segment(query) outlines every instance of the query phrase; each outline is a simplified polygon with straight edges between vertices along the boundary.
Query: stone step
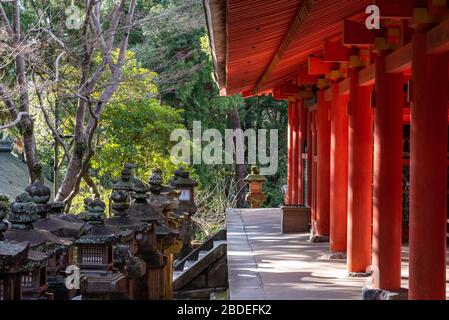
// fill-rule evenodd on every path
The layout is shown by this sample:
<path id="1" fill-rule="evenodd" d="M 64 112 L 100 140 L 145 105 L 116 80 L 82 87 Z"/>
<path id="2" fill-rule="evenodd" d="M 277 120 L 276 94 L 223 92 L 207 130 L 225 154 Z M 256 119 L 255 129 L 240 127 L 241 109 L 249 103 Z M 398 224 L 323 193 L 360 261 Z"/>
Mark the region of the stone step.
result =
<path id="1" fill-rule="evenodd" d="M 227 241 L 225 240 L 218 240 L 213 242 L 213 247 L 215 248 L 222 244 L 227 243 Z"/>
<path id="2" fill-rule="evenodd" d="M 173 271 L 173 280 L 176 280 L 183 272 L 184 271 Z"/>
<path id="3" fill-rule="evenodd" d="M 184 272 L 193 266 L 197 261 L 189 260 L 187 260 L 184 265 L 183 272 Z"/>
<path id="4" fill-rule="evenodd" d="M 198 261 L 202 259 L 203 257 L 207 255 L 209 251 L 200 251 L 198 255 Z"/>

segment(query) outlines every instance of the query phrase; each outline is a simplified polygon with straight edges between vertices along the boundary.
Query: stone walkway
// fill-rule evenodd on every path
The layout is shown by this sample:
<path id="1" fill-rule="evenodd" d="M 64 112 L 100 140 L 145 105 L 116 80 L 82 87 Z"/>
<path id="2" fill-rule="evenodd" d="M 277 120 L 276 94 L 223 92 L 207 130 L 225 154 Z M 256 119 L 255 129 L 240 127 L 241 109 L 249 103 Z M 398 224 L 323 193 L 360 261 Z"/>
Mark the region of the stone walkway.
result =
<path id="1" fill-rule="evenodd" d="M 361 299 L 361 290 L 370 278 L 351 278 L 347 277 L 345 261 L 320 259 L 328 251 L 328 244 L 313 244 L 308 242 L 309 234 L 282 235 L 280 226 L 281 220 L 281 211 L 277 209 L 260 209 L 248 210 L 228 209 L 227 214 L 227 229 L 230 300 L 346 300 Z M 407 276 L 408 272 L 407 261 L 407 248 L 404 248 L 403 259 L 403 288 L 408 286 Z"/>

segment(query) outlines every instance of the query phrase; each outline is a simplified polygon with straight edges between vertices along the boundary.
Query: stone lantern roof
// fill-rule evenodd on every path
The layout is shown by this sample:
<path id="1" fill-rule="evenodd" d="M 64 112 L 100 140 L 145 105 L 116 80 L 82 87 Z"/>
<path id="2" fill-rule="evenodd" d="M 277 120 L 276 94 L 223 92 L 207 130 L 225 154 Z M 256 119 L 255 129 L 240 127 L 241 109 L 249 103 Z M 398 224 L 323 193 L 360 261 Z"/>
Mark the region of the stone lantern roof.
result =
<path id="1" fill-rule="evenodd" d="M 194 187 L 198 186 L 198 182 L 190 177 L 190 172 L 185 169 L 184 167 L 180 167 L 179 169 L 174 172 L 174 176 L 171 181 L 171 185 L 176 188 L 185 187 Z"/>
<path id="2" fill-rule="evenodd" d="M 135 165 L 130 163 L 126 163 L 124 166 L 123 170 L 122 170 L 120 179 L 112 185 L 112 189 L 115 190 L 121 190 L 132 191 L 133 184 L 136 179 L 134 175 L 134 171 Z"/>
<path id="3" fill-rule="evenodd" d="M 133 190 L 130 195 L 133 200 L 132 201 L 128 210 L 130 216 L 142 221 L 146 222 L 150 224 L 155 224 L 160 225 L 164 223 L 164 220 L 162 216 L 162 212 L 157 208 L 151 204 L 147 201 L 149 188 L 145 183 L 141 181 L 136 179 L 133 184 Z"/>
<path id="4" fill-rule="evenodd" d="M 43 252 L 51 256 L 57 254 L 67 251 L 73 244 L 69 239 L 57 237 L 57 236 L 46 230 L 40 230 L 34 229 L 33 223 L 36 221 L 38 208 L 33 199 L 27 192 L 25 192 L 16 197 L 15 201 L 11 206 L 11 211 L 9 214 L 8 219 L 11 224 L 11 229 L 5 232 L 5 239 L 18 242 L 28 242 L 31 249 Z"/>
<path id="5" fill-rule="evenodd" d="M 0 273 L 14 273 L 15 269 L 19 266 L 25 263 L 27 259 L 29 247 L 28 243 L 24 242 L 20 243 L 15 243 L 7 241 L 3 241 L 4 239 L 3 233 L 8 230 L 8 224 L 2 220 L 7 216 L 8 209 L 6 205 L 5 196 L 0 195 Z"/>
<path id="6" fill-rule="evenodd" d="M 133 235 L 133 231 L 129 230 L 122 230 L 109 226 L 105 225 L 105 217 L 104 213 L 105 209 L 105 203 L 96 197 L 95 199 L 88 201 L 88 212 L 83 217 L 84 221 L 91 225 L 91 228 L 81 238 L 76 241 L 77 244 L 84 244 L 113 245 L 123 241 L 132 240 Z"/>
<path id="7" fill-rule="evenodd" d="M 7 202 L 6 204 L 7 197 L 3 195 L 0 195 L 0 274 L 10 274 L 28 272 L 46 266 L 48 257 L 49 256 L 44 253 L 32 250 L 30 250 L 30 246 L 28 242 L 18 242 L 5 240 L 3 233 L 8 230 L 8 224 L 2 220 L 7 216 L 8 211 Z"/>
<path id="8" fill-rule="evenodd" d="M 59 237 L 78 239 L 84 232 L 84 225 L 81 223 L 71 222 L 65 221 L 52 214 L 52 210 L 57 207 L 52 205 L 54 204 L 48 203 L 51 195 L 50 189 L 40 181 L 36 180 L 36 181 L 25 189 L 25 190 L 30 196 L 32 200 L 36 205 L 37 220 L 33 224 L 34 228 L 36 229 L 49 231 Z"/>
<path id="9" fill-rule="evenodd" d="M 130 206 L 130 196 L 128 191 L 122 190 L 113 190 L 111 197 L 112 202 L 113 217 L 107 219 L 105 223 L 109 226 L 115 227 L 124 230 L 131 230 L 135 232 L 149 232 L 151 226 L 143 221 L 130 216 L 129 210 Z"/>
<path id="10" fill-rule="evenodd" d="M 164 189 L 164 185 L 162 183 L 162 178 L 159 173 L 160 169 L 155 169 L 149 179 L 150 188 L 150 192 L 149 201 L 163 210 L 173 210 L 177 208 L 178 203 L 170 197 L 168 196 L 168 192 L 162 193 Z"/>
<path id="11" fill-rule="evenodd" d="M 20 266 L 26 264 L 29 250 L 29 246 L 27 242 L 19 243 L 15 243 L 7 241 L 0 241 L 0 274 L 5 274 L 16 273 L 20 270 Z"/>
<path id="12" fill-rule="evenodd" d="M 171 211 L 177 208 L 177 202 L 169 198 L 166 194 L 161 194 L 162 189 L 163 191 L 162 178 L 160 174 L 160 169 L 155 169 L 152 174 L 149 178 L 150 189 L 150 193 L 148 201 L 157 208 L 162 215 L 164 211 Z M 165 235 L 171 238 L 173 238 L 179 235 L 179 233 L 177 230 L 169 228 L 167 225 L 167 220 L 164 215 L 163 218 L 165 223 L 157 226 L 157 233 L 159 237 Z"/>

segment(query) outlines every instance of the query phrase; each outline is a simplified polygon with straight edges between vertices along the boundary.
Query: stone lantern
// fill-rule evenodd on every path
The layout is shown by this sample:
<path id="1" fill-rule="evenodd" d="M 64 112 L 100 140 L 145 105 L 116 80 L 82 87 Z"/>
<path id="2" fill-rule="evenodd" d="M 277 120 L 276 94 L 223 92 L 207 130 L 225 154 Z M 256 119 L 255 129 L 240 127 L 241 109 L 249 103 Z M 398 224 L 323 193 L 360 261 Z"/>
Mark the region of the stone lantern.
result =
<path id="1" fill-rule="evenodd" d="M 13 243 L 0 240 L 0 301 L 7 300 L 21 300 L 22 296 L 21 285 L 21 266 L 27 263 L 29 247 L 28 243 Z M 2 236 L 0 231 L 0 233 L 0 239 Z"/>
<path id="2" fill-rule="evenodd" d="M 124 246 L 116 245 L 115 252 L 116 254 L 114 258 L 115 265 L 124 273 L 128 280 L 128 294 L 131 299 L 143 299 L 142 292 L 139 287 L 144 280 L 143 278 L 146 273 L 146 265 L 144 261 L 137 256 L 139 253 L 139 241 L 150 234 L 152 226 L 129 216 L 128 210 L 130 206 L 130 197 L 128 192 L 123 190 L 114 190 L 111 195 L 113 216 L 105 221 L 106 226 L 112 227 L 126 232 L 130 230 L 133 232 L 133 239 L 131 248 Z"/>
<path id="3" fill-rule="evenodd" d="M 8 197 L 0 194 L 0 301 L 5 300 L 21 300 L 21 281 L 20 266 L 26 263 L 28 254 L 29 246 L 27 242 L 19 243 L 4 241 L 3 233 L 8 230 L 8 224 L 2 220 L 7 216 L 8 210 Z"/>
<path id="4" fill-rule="evenodd" d="M 182 249 L 178 258 L 182 258 L 189 254 L 192 250 L 192 246 L 191 242 L 193 237 L 193 229 L 191 219 L 192 215 L 196 213 L 197 207 L 194 200 L 195 188 L 199 183 L 190 177 L 190 172 L 186 171 L 184 167 L 180 167 L 179 169 L 175 171 L 174 176 L 171 180 L 171 185 L 180 193 L 179 197 L 179 201 L 178 210 L 185 213 L 183 220 L 183 224 L 181 234 L 182 241 L 183 245 Z"/>
<path id="5" fill-rule="evenodd" d="M 34 229 L 48 231 L 57 236 L 74 240 L 78 239 L 84 233 L 84 224 L 64 221 L 52 213 L 53 204 L 48 203 L 51 196 L 51 192 L 49 188 L 37 180 L 24 190 L 30 195 L 32 201 L 36 206 L 36 215 L 37 219 L 33 224 Z M 49 287 L 47 292 L 54 293 L 54 300 L 71 300 L 74 296 L 77 290 L 67 290 L 65 283 L 65 271 L 68 266 L 73 264 L 73 246 L 71 246 L 66 254 L 61 255 L 58 259 L 60 264 L 47 269 L 49 272 L 47 278 Z"/>
<path id="6" fill-rule="evenodd" d="M 133 184 L 136 179 L 134 175 L 134 171 L 133 171 L 136 166 L 134 164 L 130 163 L 125 163 L 120 178 L 113 186 L 113 190 L 123 190 L 131 192 L 133 188 Z"/>
<path id="7" fill-rule="evenodd" d="M 82 300 L 88 300 L 127 299 L 127 282 L 124 274 L 114 269 L 114 249 L 121 250 L 124 248 L 129 251 L 132 247 L 133 239 L 133 231 L 124 231 L 105 225 L 104 217 L 105 203 L 97 198 L 88 202 L 88 212 L 84 215 L 83 219 L 93 227 L 88 232 L 76 241 L 77 251 L 77 264 L 80 268 L 81 272 L 86 278 L 86 285 L 84 290 L 82 290 Z M 119 263 L 123 262 L 120 259 Z M 118 245 L 122 247 L 115 247 Z"/>
<path id="8" fill-rule="evenodd" d="M 146 184 L 141 181 L 136 179 L 133 184 L 133 190 L 131 194 L 132 201 L 129 210 L 130 216 L 143 222 L 151 226 L 151 230 L 149 234 L 144 234 L 143 238 L 138 240 L 140 256 L 143 258 L 147 266 L 147 281 L 142 283 L 143 289 L 147 294 L 147 298 L 151 300 L 158 300 L 160 297 L 160 279 L 159 281 L 160 270 L 167 265 L 168 258 L 162 254 L 162 250 L 164 239 L 170 237 L 170 231 L 160 210 L 147 201 L 149 188 Z"/>
<path id="9" fill-rule="evenodd" d="M 245 178 L 245 182 L 249 183 L 249 191 L 246 196 L 245 200 L 251 205 L 251 208 L 260 208 L 261 204 L 262 204 L 266 201 L 266 197 L 263 191 L 263 186 L 267 180 L 264 176 L 260 175 L 260 169 L 256 166 L 251 167 L 251 173 Z"/>
<path id="10" fill-rule="evenodd" d="M 11 206 L 11 211 L 9 214 L 8 219 L 11 224 L 11 229 L 4 233 L 5 239 L 9 241 L 22 242 L 28 242 L 31 249 L 28 257 L 29 265 L 24 268 L 26 273 L 22 278 L 22 294 L 24 299 L 41 299 L 46 298 L 53 299 L 53 294 L 47 294 L 48 283 L 47 282 L 47 272 L 49 277 L 53 277 L 61 274 L 64 259 L 68 256 L 74 243 L 68 239 L 59 237 L 46 230 L 38 230 L 33 227 L 33 223 L 36 221 L 38 208 L 29 193 L 25 192 L 16 197 L 15 201 Z M 44 266 L 42 262 L 47 262 L 48 257 L 48 263 Z"/>
<path id="11" fill-rule="evenodd" d="M 177 202 L 169 198 L 166 194 L 162 194 L 162 191 L 166 190 L 162 182 L 162 178 L 160 174 L 160 169 L 155 169 L 149 179 L 149 186 L 150 193 L 148 198 L 148 202 L 153 205 L 156 209 L 159 215 L 162 222 L 158 227 L 158 234 L 159 232 L 163 233 L 168 232 L 168 236 L 164 238 L 163 247 L 167 248 L 173 245 L 175 241 L 175 238 L 180 234 L 177 230 L 168 227 L 169 225 L 169 220 L 170 212 L 177 208 Z"/>
<path id="12" fill-rule="evenodd" d="M 163 214 L 165 224 L 169 226 L 169 234 L 168 241 L 164 241 L 162 248 L 163 252 L 168 258 L 167 266 L 162 270 L 161 279 L 165 279 L 161 283 L 162 291 L 161 298 L 167 299 L 171 299 L 173 282 L 173 268 L 174 254 L 179 252 L 180 247 L 178 237 L 179 239 L 179 232 L 174 224 L 170 222 L 170 217 L 178 206 L 178 201 L 174 200 L 166 194 L 163 194 L 162 191 L 173 191 L 175 190 L 170 190 L 162 184 L 161 169 L 155 169 L 149 179 L 150 191 L 149 202 L 158 208 Z"/>
<path id="13" fill-rule="evenodd" d="M 181 230 L 182 226 L 184 217 L 188 214 L 187 213 L 179 209 L 179 192 L 175 189 L 172 187 L 167 186 L 165 187 L 169 188 L 166 193 L 161 193 L 166 195 L 175 205 L 176 203 L 176 207 L 174 210 L 170 211 L 169 219 L 170 227 L 176 229 L 179 233 Z M 179 239 L 179 243 L 182 244 L 182 240 L 180 236 Z"/>

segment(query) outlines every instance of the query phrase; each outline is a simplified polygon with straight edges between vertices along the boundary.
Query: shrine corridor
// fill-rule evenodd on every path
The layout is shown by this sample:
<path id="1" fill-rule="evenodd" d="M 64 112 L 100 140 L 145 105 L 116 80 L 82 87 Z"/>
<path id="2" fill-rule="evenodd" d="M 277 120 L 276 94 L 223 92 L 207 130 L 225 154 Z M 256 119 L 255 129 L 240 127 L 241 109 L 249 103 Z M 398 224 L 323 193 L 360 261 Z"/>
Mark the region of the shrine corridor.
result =
<path id="1" fill-rule="evenodd" d="M 228 260 L 229 272 L 229 291 L 231 300 L 293 300 L 362 299 L 362 289 L 369 278 L 353 278 L 347 277 L 346 260 L 326 260 L 321 257 L 329 252 L 329 243 L 316 244 L 308 242 L 309 234 L 286 235 L 281 233 L 281 209 L 227 209 L 227 215 Z M 402 257 L 402 288 L 408 288 L 408 248 L 403 246 Z"/>

